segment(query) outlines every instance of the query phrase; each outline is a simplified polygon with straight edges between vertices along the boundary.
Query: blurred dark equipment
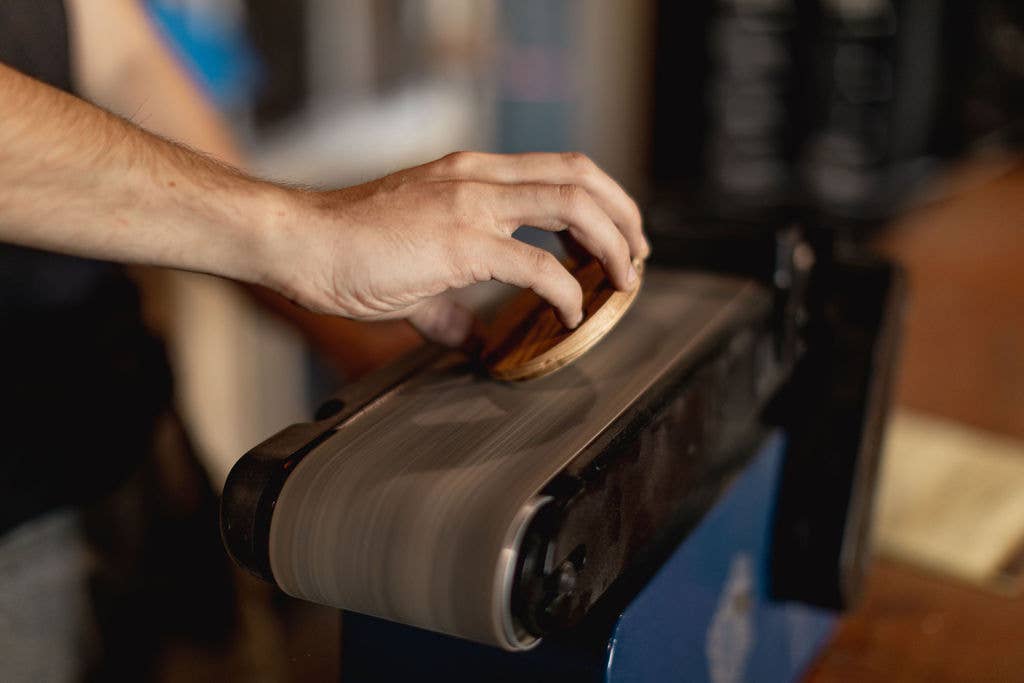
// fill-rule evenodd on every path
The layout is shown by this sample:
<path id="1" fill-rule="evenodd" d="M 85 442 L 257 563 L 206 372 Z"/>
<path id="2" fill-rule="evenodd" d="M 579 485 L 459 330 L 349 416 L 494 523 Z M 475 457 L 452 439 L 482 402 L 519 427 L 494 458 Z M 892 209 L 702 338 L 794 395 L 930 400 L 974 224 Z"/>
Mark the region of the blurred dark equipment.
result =
<path id="1" fill-rule="evenodd" d="M 765 272 L 756 262 L 784 224 L 800 225 L 818 261 L 807 301 L 807 349 L 779 403 L 779 419 L 811 424 L 792 438 L 776 517 L 775 594 L 835 607 L 851 604 L 861 572 L 848 559 L 859 555 L 843 545 L 863 546 L 866 533 L 863 500 L 873 487 L 878 431 L 863 430 L 865 382 L 890 383 L 884 373 L 873 378 L 856 369 L 870 366 L 864 330 L 881 338 L 894 334 L 878 304 L 893 285 L 893 270 L 865 254 L 862 244 L 891 221 L 937 169 L 975 151 L 1019 151 L 1024 140 L 1024 6 L 1013 0 L 953 1 L 704 0 L 687 4 L 658 0 L 651 156 L 651 196 L 646 221 L 657 260 L 674 264 L 728 267 L 729 262 Z M 844 523 L 848 532 L 841 542 L 832 529 Z"/>
<path id="2" fill-rule="evenodd" d="M 1020 146 L 1024 111 L 1024 10 L 1013 0 L 972 2 L 913 0 L 852 1 L 794 0 L 759 2 L 748 0 L 705 0 L 683 3 L 661 0 L 657 3 L 655 81 L 653 94 L 652 187 L 671 208 L 697 218 L 738 218 L 770 224 L 781 218 L 796 219 L 825 228 L 861 232 L 886 222 L 940 161 L 960 155 L 979 145 Z"/>
<path id="3" fill-rule="evenodd" d="M 257 93 L 254 112 L 256 124 L 271 124 L 279 121 L 294 113 L 296 107 L 305 101 L 308 94 L 307 71 L 307 58 L 304 42 L 307 18 L 306 2 L 279 3 L 272 0 L 246 0 L 249 34 L 257 51 L 263 56 L 262 62 L 261 85 Z"/>
<path id="4" fill-rule="evenodd" d="M 863 2 L 709 0 L 693 3 L 658 2 L 652 137 L 652 191 L 646 219 L 657 261 L 682 266 L 744 271 L 769 283 L 779 275 L 766 260 L 788 225 L 798 225 L 816 261 L 803 310 L 805 352 L 775 406 L 774 419 L 789 426 L 791 438 L 776 512 L 773 583 L 776 596 L 843 610 L 855 601 L 861 577 L 885 403 L 868 404 L 889 392 L 889 370 L 894 362 L 875 355 L 895 348 L 892 303 L 899 299 L 900 279 L 892 266 L 865 253 L 859 243 L 886 224 L 943 160 L 960 154 L 993 131 L 1012 141 L 1013 109 L 1005 106 L 983 126 L 969 111 L 971 96 L 986 79 L 976 78 L 990 51 L 991 23 L 1014 25 L 1009 3 Z M 992 77 L 1020 92 L 1021 82 L 991 70 Z M 787 291 L 784 272 L 776 295 Z"/>
<path id="5" fill-rule="evenodd" d="M 394 89 L 418 76 L 426 66 L 423 32 L 416 29 L 424 22 L 425 4 L 400 0 L 378 0 L 364 5 L 326 0 L 281 3 L 270 0 L 245 0 L 248 32 L 262 60 L 261 84 L 254 102 L 254 120 L 258 127 L 271 127 L 295 116 L 310 105 L 366 96 L 366 89 L 379 93 Z M 357 54 L 343 49 L 346 42 L 369 45 L 374 53 L 372 73 L 362 73 L 360 64 L 346 64 L 346 57 L 353 61 Z M 365 32 L 373 33 L 371 43 L 366 41 Z"/>

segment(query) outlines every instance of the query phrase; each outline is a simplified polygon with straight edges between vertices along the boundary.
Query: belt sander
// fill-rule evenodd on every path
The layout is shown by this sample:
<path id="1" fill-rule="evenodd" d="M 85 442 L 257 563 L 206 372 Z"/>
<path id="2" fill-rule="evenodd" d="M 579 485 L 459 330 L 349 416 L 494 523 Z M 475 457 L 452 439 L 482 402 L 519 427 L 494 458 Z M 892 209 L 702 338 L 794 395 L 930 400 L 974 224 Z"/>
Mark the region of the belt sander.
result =
<path id="1" fill-rule="evenodd" d="M 811 249 L 791 229 L 742 237 L 718 230 L 663 250 L 675 267 L 648 266 L 641 293 L 617 326 L 594 348 L 554 374 L 519 382 L 497 382 L 462 353 L 429 346 L 342 391 L 322 406 L 313 422 L 290 426 L 254 448 L 237 462 L 225 483 L 221 516 L 223 540 L 236 562 L 294 597 L 509 650 L 530 650 L 545 636 L 568 632 L 611 600 L 624 600 L 622 587 L 648 570 L 703 517 L 768 430 L 779 425 L 791 432 L 791 450 L 821 452 L 823 439 L 844 440 L 829 452 L 850 466 L 813 491 L 830 499 L 809 508 L 807 476 L 792 477 L 788 507 L 777 512 L 778 567 L 799 556 L 789 595 L 821 604 L 842 603 L 856 587 L 873 462 L 880 425 L 887 357 L 892 274 L 886 266 L 819 259 L 812 275 Z M 860 382 L 855 394 L 822 381 L 837 364 Z M 801 528 L 800 548 L 784 538 L 791 528 Z M 835 414 L 855 426 L 843 432 L 833 425 Z M 828 527 L 827 542 L 817 543 L 815 531 Z"/>

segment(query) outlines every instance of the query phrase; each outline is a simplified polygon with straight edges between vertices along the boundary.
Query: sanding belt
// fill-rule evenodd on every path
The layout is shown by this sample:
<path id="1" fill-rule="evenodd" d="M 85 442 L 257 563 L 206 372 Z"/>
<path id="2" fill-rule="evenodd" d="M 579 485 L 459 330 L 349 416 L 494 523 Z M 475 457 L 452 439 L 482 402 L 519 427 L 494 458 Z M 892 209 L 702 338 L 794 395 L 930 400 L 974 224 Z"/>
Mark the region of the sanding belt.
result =
<path id="1" fill-rule="evenodd" d="M 289 477 L 276 504 L 270 531 L 270 560 L 274 577 L 283 590 L 297 597 L 514 650 L 531 647 L 536 640 L 515 627 L 509 603 L 519 537 L 545 500 L 540 494 L 546 484 L 658 378 L 660 371 L 701 350 L 721 327 L 765 302 L 765 291 L 748 281 L 705 274 L 650 270 L 636 303 L 610 335 L 575 363 L 550 376 L 520 383 L 500 383 L 467 371 L 460 355 L 450 353 L 338 427 L 338 432 L 309 453 Z"/>

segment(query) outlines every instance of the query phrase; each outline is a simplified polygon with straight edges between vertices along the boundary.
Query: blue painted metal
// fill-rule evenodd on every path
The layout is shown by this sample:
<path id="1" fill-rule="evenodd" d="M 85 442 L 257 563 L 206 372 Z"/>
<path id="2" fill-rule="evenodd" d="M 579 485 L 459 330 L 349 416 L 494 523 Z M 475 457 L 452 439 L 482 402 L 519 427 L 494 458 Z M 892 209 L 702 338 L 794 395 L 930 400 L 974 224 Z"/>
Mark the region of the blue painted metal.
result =
<path id="1" fill-rule="evenodd" d="M 836 618 L 834 613 L 796 603 L 774 603 L 769 596 L 771 512 L 784 450 L 784 439 L 778 433 L 769 439 L 759 454 L 619 618 L 609 642 L 605 680 L 611 683 L 669 680 L 720 683 L 747 681 L 790 681 L 796 679 L 830 635 Z"/>
<path id="2" fill-rule="evenodd" d="M 342 673 L 345 681 L 403 681 L 421 679 L 454 681 L 609 682 L 707 681 L 717 683 L 792 681 L 797 679 L 832 632 L 836 618 L 833 613 L 796 603 L 775 603 L 768 597 L 771 521 L 784 451 L 784 439 L 778 433 L 767 440 L 718 501 L 625 610 L 611 628 L 589 629 L 547 640 L 527 653 L 512 653 L 360 615 L 345 614 L 343 625 Z"/>
<path id="3" fill-rule="evenodd" d="M 222 110 L 232 110 L 248 106 L 254 96 L 261 68 L 259 60 L 246 35 L 240 14 L 233 17 L 217 8 L 216 3 L 183 3 L 172 0 L 147 0 L 145 6 L 155 26 L 204 93 Z"/>

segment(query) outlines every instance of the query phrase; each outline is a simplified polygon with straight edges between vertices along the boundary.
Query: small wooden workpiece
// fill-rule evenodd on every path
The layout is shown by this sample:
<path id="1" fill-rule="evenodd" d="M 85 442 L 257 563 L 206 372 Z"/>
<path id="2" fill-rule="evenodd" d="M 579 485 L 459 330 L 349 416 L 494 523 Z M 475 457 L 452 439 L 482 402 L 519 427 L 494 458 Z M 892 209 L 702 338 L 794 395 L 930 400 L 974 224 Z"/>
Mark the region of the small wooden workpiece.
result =
<path id="1" fill-rule="evenodd" d="M 583 322 L 574 330 L 568 329 L 560 322 L 551 306 L 529 289 L 520 292 L 501 308 L 487 332 L 481 357 L 484 367 L 493 378 L 508 381 L 532 379 L 547 375 L 577 359 L 601 340 L 626 313 L 639 292 L 640 283 L 630 292 L 615 290 L 598 261 L 591 259 L 581 263 L 567 262 L 566 266 L 580 283 L 583 294 Z M 638 258 L 633 262 L 642 283 L 643 262 Z"/>

